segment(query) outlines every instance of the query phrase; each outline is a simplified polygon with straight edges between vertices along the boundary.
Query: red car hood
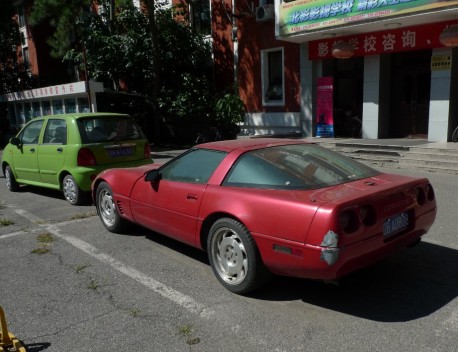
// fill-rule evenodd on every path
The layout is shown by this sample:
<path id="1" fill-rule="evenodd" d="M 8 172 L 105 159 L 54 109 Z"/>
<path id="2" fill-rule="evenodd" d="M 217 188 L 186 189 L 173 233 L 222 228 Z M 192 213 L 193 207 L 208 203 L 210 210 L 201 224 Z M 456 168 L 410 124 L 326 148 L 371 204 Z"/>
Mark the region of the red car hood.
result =
<path id="1" fill-rule="evenodd" d="M 137 180 L 144 177 L 145 173 L 151 170 L 159 168 L 160 164 L 149 164 L 141 166 L 130 168 L 119 168 L 109 169 L 104 171 L 100 173 L 94 181 L 93 185 L 98 183 L 99 180 L 105 180 L 109 183 L 112 188 L 113 192 L 117 194 L 121 194 L 127 196 L 129 195 L 133 186 Z"/>

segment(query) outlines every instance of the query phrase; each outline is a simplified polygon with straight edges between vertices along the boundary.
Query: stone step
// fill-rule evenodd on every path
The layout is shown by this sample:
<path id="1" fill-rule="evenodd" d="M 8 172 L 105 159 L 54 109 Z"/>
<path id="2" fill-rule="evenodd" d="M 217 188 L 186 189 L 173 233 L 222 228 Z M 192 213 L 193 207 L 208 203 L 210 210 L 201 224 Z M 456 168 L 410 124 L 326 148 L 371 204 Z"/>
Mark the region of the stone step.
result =
<path id="1" fill-rule="evenodd" d="M 414 160 L 424 160 L 442 162 L 442 161 L 447 162 L 457 162 L 458 164 L 458 154 L 456 151 L 453 155 L 453 153 L 428 153 L 415 150 L 403 154 L 403 158 Z"/>
<path id="2" fill-rule="evenodd" d="M 454 149 L 440 149 L 436 148 L 388 145 L 349 143 L 333 143 L 328 142 L 319 144 L 323 146 L 336 151 L 369 165 L 374 165 L 391 167 L 396 168 L 415 168 L 443 173 L 458 174 L 458 150 Z"/>

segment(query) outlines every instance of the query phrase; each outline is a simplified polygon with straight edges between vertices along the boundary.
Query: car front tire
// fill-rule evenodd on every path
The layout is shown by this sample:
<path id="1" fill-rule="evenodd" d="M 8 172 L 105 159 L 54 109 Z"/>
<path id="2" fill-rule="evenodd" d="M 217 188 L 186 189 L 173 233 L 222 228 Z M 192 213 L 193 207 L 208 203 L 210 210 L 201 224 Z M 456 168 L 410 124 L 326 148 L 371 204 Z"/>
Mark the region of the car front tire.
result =
<path id="1" fill-rule="evenodd" d="M 5 171 L 5 173 L 6 185 L 9 191 L 14 192 L 18 191 L 19 189 L 19 185 L 16 180 L 14 175 L 10 167 L 11 166 L 6 166 Z"/>
<path id="2" fill-rule="evenodd" d="M 212 226 L 207 241 L 207 247 L 209 260 L 214 274 L 225 288 L 234 293 L 241 294 L 245 294 L 257 288 L 266 282 L 269 278 L 270 274 L 262 262 L 258 249 L 254 240 L 246 227 L 236 220 L 229 218 L 224 218 L 217 220 Z"/>
<path id="3" fill-rule="evenodd" d="M 63 180 L 62 187 L 63 194 L 66 200 L 72 205 L 79 205 L 83 204 L 86 199 L 86 195 L 79 187 L 76 181 L 72 175 L 66 175 Z"/>
<path id="4" fill-rule="evenodd" d="M 96 197 L 96 202 L 97 212 L 105 228 L 111 232 L 117 233 L 121 233 L 125 229 L 127 225 L 127 221 L 122 218 L 119 214 L 115 204 L 113 200 L 113 193 L 111 188 L 106 182 L 102 182 L 97 186 Z"/>

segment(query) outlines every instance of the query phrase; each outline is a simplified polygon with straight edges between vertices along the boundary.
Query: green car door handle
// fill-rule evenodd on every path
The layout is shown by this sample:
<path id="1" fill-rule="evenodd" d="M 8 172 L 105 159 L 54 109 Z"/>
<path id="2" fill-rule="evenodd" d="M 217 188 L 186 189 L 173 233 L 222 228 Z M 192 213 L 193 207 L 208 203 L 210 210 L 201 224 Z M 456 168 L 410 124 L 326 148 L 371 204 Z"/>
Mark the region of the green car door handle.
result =
<path id="1" fill-rule="evenodd" d="M 61 153 L 62 151 L 63 153 L 63 148 L 59 147 L 58 149 L 57 147 L 57 151 Z"/>
<path id="2" fill-rule="evenodd" d="M 35 152 L 35 148 L 31 148 L 30 151 L 30 152 L 34 153 L 32 152 Z"/>

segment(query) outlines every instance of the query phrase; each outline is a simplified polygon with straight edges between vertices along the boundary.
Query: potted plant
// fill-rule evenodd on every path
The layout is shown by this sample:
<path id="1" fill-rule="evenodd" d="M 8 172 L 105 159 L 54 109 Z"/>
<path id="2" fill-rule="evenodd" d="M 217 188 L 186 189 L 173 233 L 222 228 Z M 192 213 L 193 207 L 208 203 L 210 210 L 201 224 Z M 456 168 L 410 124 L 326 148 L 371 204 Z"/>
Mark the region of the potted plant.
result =
<path id="1" fill-rule="evenodd" d="M 243 102 L 237 93 L 238 91 L 237 87 L 234 88 L 224 94 L 216 100 L 215 107 L 215 112 L 217 127 L 220 129 L 224 139 L 235 139 L 240 130 L 239 124 L 244 121 L 246 112 Z"/>

